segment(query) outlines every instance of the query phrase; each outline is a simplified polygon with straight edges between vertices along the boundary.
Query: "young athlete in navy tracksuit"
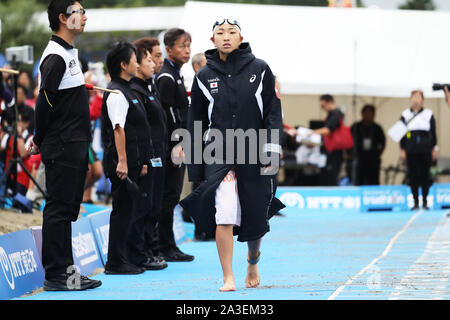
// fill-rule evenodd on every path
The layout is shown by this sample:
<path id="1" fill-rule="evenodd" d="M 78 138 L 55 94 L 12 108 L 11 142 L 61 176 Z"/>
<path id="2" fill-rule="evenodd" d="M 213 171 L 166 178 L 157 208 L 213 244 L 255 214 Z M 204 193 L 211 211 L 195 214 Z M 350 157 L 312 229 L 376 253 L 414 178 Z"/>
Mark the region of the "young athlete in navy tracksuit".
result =
<path id="1" fill-rule="evenodd" d="M 224 276 L 224 285 L 220 291 L 235 291 L 234 275 L 232 270 L 233 234 L 238 235 L 238 241 L 248 242 L 248 266 L 246 286 L 252 288 L 259 286 L 260 280 L 257 264 L 260 256 L 260 247 L 263 236 L 270 230 L 269 219 L 284 206 L 275 196 L 275 174 L 262 174 L 266 165 L 262 163 L 261 158 L 253 165 L 248 156 L 251 149 L 248 140 L 243 146 L 246 152 L 244 163 L 238 163 L 234 152 L 234 158 L 227 152 L 221 157 L 215 153 L 214 163 L 208 164 L 203 159 L 188 166 L 190 181 L 204 182 L 187 198 L 180 203 L 195 219 L 198 231 L 208 237 L 216 235 L 216 240 Z M 276 94 L 274 77 L 268 65 L 262 60 L 255 58 L 248 43 L 243 43 L 240 28 L 236 21 L 225 20 L 215 23 L 212 40 L 217 49 L 206 51 L 207 65 L 199 71 L 194 80 L 191 95 L 192 100 L 188 118 L 188 127 L 191 137 L 195 137 L 194 122 L 199 121 L 202 125 L 201 137 L 214 129 L 225 137 L 228 129 L 254 130 L 267 129 L 269 133 L 261 152 L 267 155 L 280 153 L 279 136 L 282 130 L 282 121 L 281 104 Z M 278 132 L 278 139 L 270 134 L 271 130 Z M 225 140 L 223 145 L 226 151 L 229 141 Z M 206 146 L 202 144 L 204 150 L 212 141 L 207 141 Z M 222 164 L 221 161 L 231 161 Z"/>

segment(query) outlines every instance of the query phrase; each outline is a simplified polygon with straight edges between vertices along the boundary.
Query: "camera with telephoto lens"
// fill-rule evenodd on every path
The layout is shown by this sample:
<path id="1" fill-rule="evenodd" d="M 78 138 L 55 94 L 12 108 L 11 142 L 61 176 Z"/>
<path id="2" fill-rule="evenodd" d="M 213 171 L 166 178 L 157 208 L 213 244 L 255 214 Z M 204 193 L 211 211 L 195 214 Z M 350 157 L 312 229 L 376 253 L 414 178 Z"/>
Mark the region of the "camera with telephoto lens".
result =
<path id="1" fill-rule="evenodd" d="M 444 90 L 445 86 L 446 87 L 450 90 L 450 84 L 442 84 L 437 83 L 433 84 L 433 90 L 435 91 Z"/>
<path id="2" fill-rule="evenodd" d="M 5 56 L 7 61 L 12 62 L 29 64 L 33 64 L 34 62 L 34 50 L 33 46 L 27 45 L 23 46 L 17 47 L 11 47 L 6 49 Z"/>

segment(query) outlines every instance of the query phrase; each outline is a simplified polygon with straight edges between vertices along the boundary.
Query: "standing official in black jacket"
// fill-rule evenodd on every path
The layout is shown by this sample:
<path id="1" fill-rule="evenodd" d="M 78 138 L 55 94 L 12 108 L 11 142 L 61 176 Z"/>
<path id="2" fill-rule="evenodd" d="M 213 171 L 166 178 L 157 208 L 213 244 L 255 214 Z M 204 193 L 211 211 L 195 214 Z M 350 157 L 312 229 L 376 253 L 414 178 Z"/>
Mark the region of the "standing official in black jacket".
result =
<path id="1" fill-rule="evenodd" d="M 36 106 L 36 132 L 29 150 L 35 153 L 40 151 L 46 172 L 46 186 L 48 195 L 43 214 L 42 239 L 42 261 L 45 272 L 44 290 L 53 291 L 66 291 L 92 289 L 101 285 L 101 281 L 94 281 L 80 275 L 73 284 L 69 280 L 74 278 L 72 247 L 72 222 L 77 221 L 83 196 L 85 179 L 88 168 L 88 147 L 91 140 L 89 101 L 84 79 L 78 60 L 78 51 L 73 47 L 74 39 L 83 32 L 87 20 L 84 9 L 79 1 L 61 0 L 53 0 L 48 7 L 50 26 L 54 34 L 43 54 L 39 71 L 40 91 Z"/>
<path id="2" fill-rule="evenodd" d="M 429 193 L 429 190 L 433 183 L 430 172 L 432 161 L 436 161 L 438 156 L 438 151 L 436 129 L 436 122 L 432 110 L 423 108 L 424 96 L 422 91 L 416 90 L 411 93 L 411 101 L 412 107 L 406 110 L 402 113 L 401 120 L 407 127 L 408 131 L 401 141 L 401 158 L 407 163 L 409 181 L 414 198 L 414 205 L 413 210 L 419 210 L 419 189 L 421 186 L 423 201 L 423 209 L 428 210 L 427 198 Z"/>
<path id="3" fill-rule="evenodd" d="M 189 180 L 202 183 L 192 194 L 180 203 L 194 218 L 199 232 L 204 232 L 207 238 L 216 235 L 216 241 L 224 277 L 224 285 L 219 291 L 232 291 L 236 290 L 232 267 L 233 249 L 233 234 L 239 235 L 238 241 L 248 243 L 248 263 L 246 286 L 251 289 L 260 285 L 260 278 L 257 265 L 260 257 L 260 247 L 263 236 L 270 230 L 269 219 L 284 207 L 279 200 L 275 198 L 275 176 L 262 160 L 261 154 L 272 155 L 278 160 L 281 150 L 279 139 L 282 129 L 281 103 L 276 94 L 274 77 L 268 65 L 254 56 L 248 43 L 243 43 L 239 25 L 236 21 L 225 19 L 214 24 L 212 40 L 217 49 L 206 51 L 207 65 L 198 72 L 194 80 L 191 97 L 192 103 L 189 110 L 188 127 L 192 139 L 189 169 Z M 199 147 L 203 152 L 214 143 L 224 143 L 210 158 L 203 157 L 197 158 L 195 149 Z M 254 138 L 237 141 L 238 137 L 225 138 L 230 131 L 242 137 L 238 132 L 247 132 Z M 206 132 L 205 144 L 195 139 L 196 136 L 204 137 Z M 260 138 L 260 133 L 265 133 L 267 139 Z"/>
<path id="4" fill-rule="evenodd" d="M 145 247 L 145 226 L 146 212 L 142 208 L 148 200 L 148 177 L 150 162 L 153 156 L 150 127 L 147 120 L 146 111 L 130 87 L 130 80 L 136 76 L 138 67 L 135 48 L 130 43 L 119 43 L 107 54 L 107 65 L 112 81 L 107 88 L 119 91 L 119 94 L 106 93 L 103 100 L 102 111 L 102 140 L 104 151 L 104 157 L 103 162 L 105 174 L 111 181 L 111 190 L 113 198 L 113 208 L 111 213 L 108 254 L 108 260 L 105 266 L 105 274 L 140 274 L 151 267 Z"/>
<path id="5" fill-rule="evenodd" d="M 186 121 L 189 102 L 181 70 L 182 66 L 189 61 L 191 52 L 191 35 L 182 29 L 169 29 L 164 36 L 164 43 L 166 47 L 167 55 L 160 73 L 157 76 L 156 83 L 161 102 L 167 116 L 169 148 L 166 158 L 165 180 L 162 212 L 158 230 L 160 245 L 160 252 L 166 261 L 190 261 L 195 260 L 193 256 L 185 254 L 176 246 L 173 230 L 173 215 L 174 209 L 179 202 L 184 182 L 185 168 L 184 164 L 179 165 L 172 163 L 171 153 L 178 157 L 183 157 L 183 152 L 181 147 L 176 147 L 177 141 L 172 141 L 172 134 L 174 130 L 181 128 L 186 128 Z"/>
<path id="6" fill-rule="evenodd" d="M 379 185 L 380 183 L 381 157 L 384 151 L 386 144 L 386 140 L 382 127 L 375 122 L 375 115 L 376 111 L 375 106 L 367 104 L 362 108 L 362 120 L 354 124 L 351 128 L 352 134 L 355 141 L 355 145 L 352 156 L 356 162 L 355 179 L 356 185 Z"/>
<path id="7" fill-rule="evenodd" d="M 152 236 L 160 218 L 163 192 L 164 178 L 164 169 L 163 164 L 167 150 L 167 134 L 166 115 L 160 103 L 155 94 L 150 91 L 151 82 L 155 67 L 150 50 L 152 49 L 147 38 L 143 38 L 134 43 L 137 53 L 137 61 L 139 65 L 137 77 L 133 78 L 131 82 L 131 88 L 145 108 L 147 117 L 151 130 L 151 136 L 153 148 L 153 159 L 151 159 L 151 171 L 146 180 L 148 195 L 148 201 L 140 209 L 145 210 L 146 219 L 145 224 L 146 229 L 145 236 L 146 251 L 149 258 L 149 270 L 160 270 L 166 268 L 167 264 L 163 258 L 158 256 L 158 252 L 154 252 L 155 248 Z"/>

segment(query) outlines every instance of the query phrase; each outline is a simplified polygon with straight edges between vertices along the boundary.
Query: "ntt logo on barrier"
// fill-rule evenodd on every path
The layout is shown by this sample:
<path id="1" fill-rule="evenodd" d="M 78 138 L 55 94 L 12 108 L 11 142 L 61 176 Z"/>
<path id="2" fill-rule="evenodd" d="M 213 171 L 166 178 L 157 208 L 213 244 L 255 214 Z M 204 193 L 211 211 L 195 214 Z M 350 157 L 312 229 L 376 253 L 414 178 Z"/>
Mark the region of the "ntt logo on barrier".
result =
<path id="1" fill-rule="evenodd" d="M 98 260 L 98 256 L 94 239 L 92 233 L 82 234 L 80 231 L 77 236 L 72 236 L 72 243 L 73 251 L 75 255 L 80 261 L 81 266 L 84 266 L 94 261 Z"/>
<path id="2" fill-rule="evenodd" d="M 103 254 L 107 254 L 108 252 L 109 232 L 110 227 L 109 224 L 107 225 L 99 227 L 101 228 L 96 228 L 95 230 L 97 234 L 97 236 L 100 242 L 100 247 Z"/>
<path id="3" fill-rule="evenodd" d="M 281 195 L 279 200 L 284 203 L 286 207 L 297 207 L 300 209 L 304 209 L 305 207 L 305 201 L 303 196 L 298 193 L 294 192 L 286 192 Z"/>
<path id="4" fill-rule="evenodd" d="M 399 192 L 393 192 L 393 194 L 389 195 L 379 195 L 368 197 L 367 196 L 363 197 L 363 201 L 364 205 L 378 205 L 397 204 L 401 204 L 405 203 L 407 199 Z"/>
<path id="5" fill-rule="evenodd" d="M 8 255 L 2 246 L 0 249 L 0 263 L 2 270 L 7 282 L 13 291 L 15 288 L 15 279 L 34 273 L 38 270 L 38 266 L 34 257 L 33 251 L 31 248 L 16 252 L 14 252 Z"/>
<path id="6" fill-rule="evenodd" d="M 297 192 L 285 192 L 279 198 L 286 206 L 291 208 L 295 207 L 299 209 L 356 209 L 360 208 L 361 199 L 357 196 L 304 196 Z"/>

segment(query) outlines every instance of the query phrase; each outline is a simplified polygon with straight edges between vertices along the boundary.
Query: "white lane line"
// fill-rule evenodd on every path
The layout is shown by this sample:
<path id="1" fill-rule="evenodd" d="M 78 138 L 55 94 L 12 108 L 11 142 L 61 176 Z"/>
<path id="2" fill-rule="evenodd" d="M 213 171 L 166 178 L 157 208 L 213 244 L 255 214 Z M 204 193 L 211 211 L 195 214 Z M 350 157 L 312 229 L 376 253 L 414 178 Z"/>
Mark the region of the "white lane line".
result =
<path id="1" fill-rule="evenodd" d="M 344 290 L 346 286 L 350 285 L 358 278 L 362 275 L 380 260 L 388 254 L 392 248 L 397 239 L 407 230 L 412 223 L 419 215 L 423 213 L 423 209 L 412 216 L 405 226 L 391 239 L 388 245 L 382 254 L 365 267 L 355 275 L 349 279 L 346 283 L 337 289 L 327 300 L 333 300 Z"/>
<path id="2" fill-rule="evenodd" d="M 399 284 L 391 295 L 390 300 L 417 298 L 419 292 L 424 293 L 427 299 L 444 299 L 450 295 L 447 287 L 450 275 L 450 219 L 444 215 L 434 232 L 430 237 L 424 252 L 410 268 Z"/>

